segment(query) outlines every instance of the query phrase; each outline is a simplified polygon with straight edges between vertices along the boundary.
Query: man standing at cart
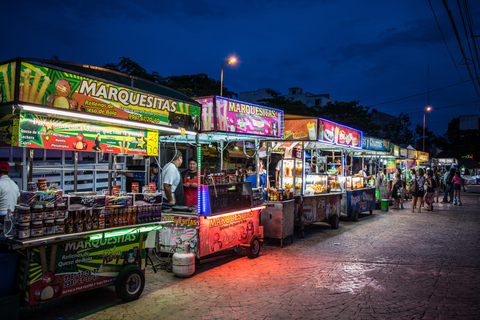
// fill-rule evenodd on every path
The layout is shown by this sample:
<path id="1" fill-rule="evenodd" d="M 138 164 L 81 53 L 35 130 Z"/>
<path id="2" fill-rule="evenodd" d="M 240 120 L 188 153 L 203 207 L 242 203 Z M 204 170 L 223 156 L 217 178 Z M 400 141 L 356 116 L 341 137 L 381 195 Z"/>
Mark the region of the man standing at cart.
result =
<path id="1" fill-rule="evenodd" d="M 8 176 L 10 172 L 10 165 L 5 161 L 0 161 L 0 216 L 3 216 L 7 214 L 7 210 L 9 209 L 13 212 L 14 209 L 20 195 L 19 188 L 15 182 Z"/>
<path id="2" fill-rule="evenodd" d="M 185 205 L 185 202 L 183 188 L 183 184 L 180 173 L 178 169 L 181 165 L 183 163 L 183 159 L 181 151 L 177 150 L 172 160 L 163 167 L 162 171 L 163 191 L 163 195 L 168 202 L 173 205 Z"/>

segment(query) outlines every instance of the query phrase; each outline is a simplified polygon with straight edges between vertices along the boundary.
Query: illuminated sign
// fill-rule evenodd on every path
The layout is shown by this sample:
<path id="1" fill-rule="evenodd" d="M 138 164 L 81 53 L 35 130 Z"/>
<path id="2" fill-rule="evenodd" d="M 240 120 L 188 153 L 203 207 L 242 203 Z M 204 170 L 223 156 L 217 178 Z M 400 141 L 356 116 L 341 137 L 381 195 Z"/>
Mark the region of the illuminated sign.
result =
<path id="1" fill-rule="evenodd" d="M 324 142 L 342 146 L 351 147 L 361 149 L 363 144 L 362 139 L 363 135 L 362 131 L 338 124 L 334 122 L 320 118 L 319 119 L 319 127 L 318 134 L 319 132 L 318 140 Z"/>

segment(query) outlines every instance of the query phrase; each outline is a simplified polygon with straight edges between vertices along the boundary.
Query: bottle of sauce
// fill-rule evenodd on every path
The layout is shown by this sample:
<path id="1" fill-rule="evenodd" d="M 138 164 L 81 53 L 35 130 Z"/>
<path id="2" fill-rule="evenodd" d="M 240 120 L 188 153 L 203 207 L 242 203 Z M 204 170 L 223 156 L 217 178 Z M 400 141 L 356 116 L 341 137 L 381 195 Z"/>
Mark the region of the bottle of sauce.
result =
<path id="1" fill-rule="evenodd" d="M 79 233 L 84 231 L 84 223 L 82 215 L 82 211 L 78 210 L 80 211 L 76 211 L 74 223 L 74 231 L 75 233 Z"/>
<path id="2" fill-rule="evenodd" d="M 91 210 L 93 211 L 92 222 L 92 230 L 98 230 L 99 228 L 99 220 L 98 211 L 100 210 Z"/>
<path id="3" fill-rule="evenodd" d="M 93 210 L 87 210 L 85 211 L 84 226 L 83 231 L 91 231 L 92 229 L 92 216 L 91 211 Z"/>
<path id="4" fill-rule="evenodd" d="M 134 225 L 138 223 L 137 221 L 137 217 L 138 207 L 134 206 L 132 208 L 132 224 Z"/>
<path id="5" fill-rule="evenodd" d="M 105 229 L 106 225 L 106 209 L 101 209 L 99 210 L 98 211 L 98 228 L 101 229 Z"/>
<path id="6" fill-rule="evenodd" d="M 71 234 L 75 232 L 74 229 L 74 211 L 68 211 L 67 213 L 67 217 L 65 220 L 65 233 L 67 234 Z"/>
<path id="7" fill-rule="evenodd" d="M 111 210 L 112 216 L 111 214 L 111 219 L 110 226 L 113 227 L 118 227 L 119 225 L 118 210 L 119 209 L 115 208 Z"/>

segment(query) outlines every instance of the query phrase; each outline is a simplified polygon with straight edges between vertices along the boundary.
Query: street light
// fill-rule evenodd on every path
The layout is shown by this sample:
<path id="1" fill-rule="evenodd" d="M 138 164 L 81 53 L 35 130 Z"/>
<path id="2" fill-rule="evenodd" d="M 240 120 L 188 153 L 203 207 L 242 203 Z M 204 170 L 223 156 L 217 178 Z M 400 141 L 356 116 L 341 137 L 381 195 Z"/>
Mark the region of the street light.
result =
<path id="1" fill-rule="evenodd" d="M 426 113 L 431 111 L 432 109 L 432 107 L 431 106 L 427 106 L 424 111 L 423 124 L 423 152 L 425 152 L 425 119 Z"/>
<path id="2" fill-rule="evenodd" d="M 221 87 L 220 96 L 223 96 L 223 67 L 227 64 L 232 64 L 236 62 L 236 58 L 232 58 L 228 59 L 225 63 L 221 65 Z"/>

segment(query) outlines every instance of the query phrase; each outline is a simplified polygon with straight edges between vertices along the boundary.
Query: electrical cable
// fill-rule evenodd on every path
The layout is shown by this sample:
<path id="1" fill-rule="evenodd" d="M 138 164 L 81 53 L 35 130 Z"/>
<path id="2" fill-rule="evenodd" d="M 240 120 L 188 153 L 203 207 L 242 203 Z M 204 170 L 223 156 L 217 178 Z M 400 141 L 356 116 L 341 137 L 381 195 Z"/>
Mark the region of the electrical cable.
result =
<path id="1" fill-rule="evenodd" d="M 479 83 L 480 85 L 479 76 L 477 69 L 478 69 L 474 58 L 471 45 L 469 40 L 468 37 L 467 27 L 466 26 L 464 17 L 462 12 L 462 8 L 460 2 L 461 1 L 457 1 L 458 6 L 463 25 L 466 38 L 467 42 L 471 57 L 472 57 L 471 61 L 472 61 L 474 71 L 477 78 L 477 80 Z M 465 61 L 466 64 L 468 64 L 468 61 Z"/>

